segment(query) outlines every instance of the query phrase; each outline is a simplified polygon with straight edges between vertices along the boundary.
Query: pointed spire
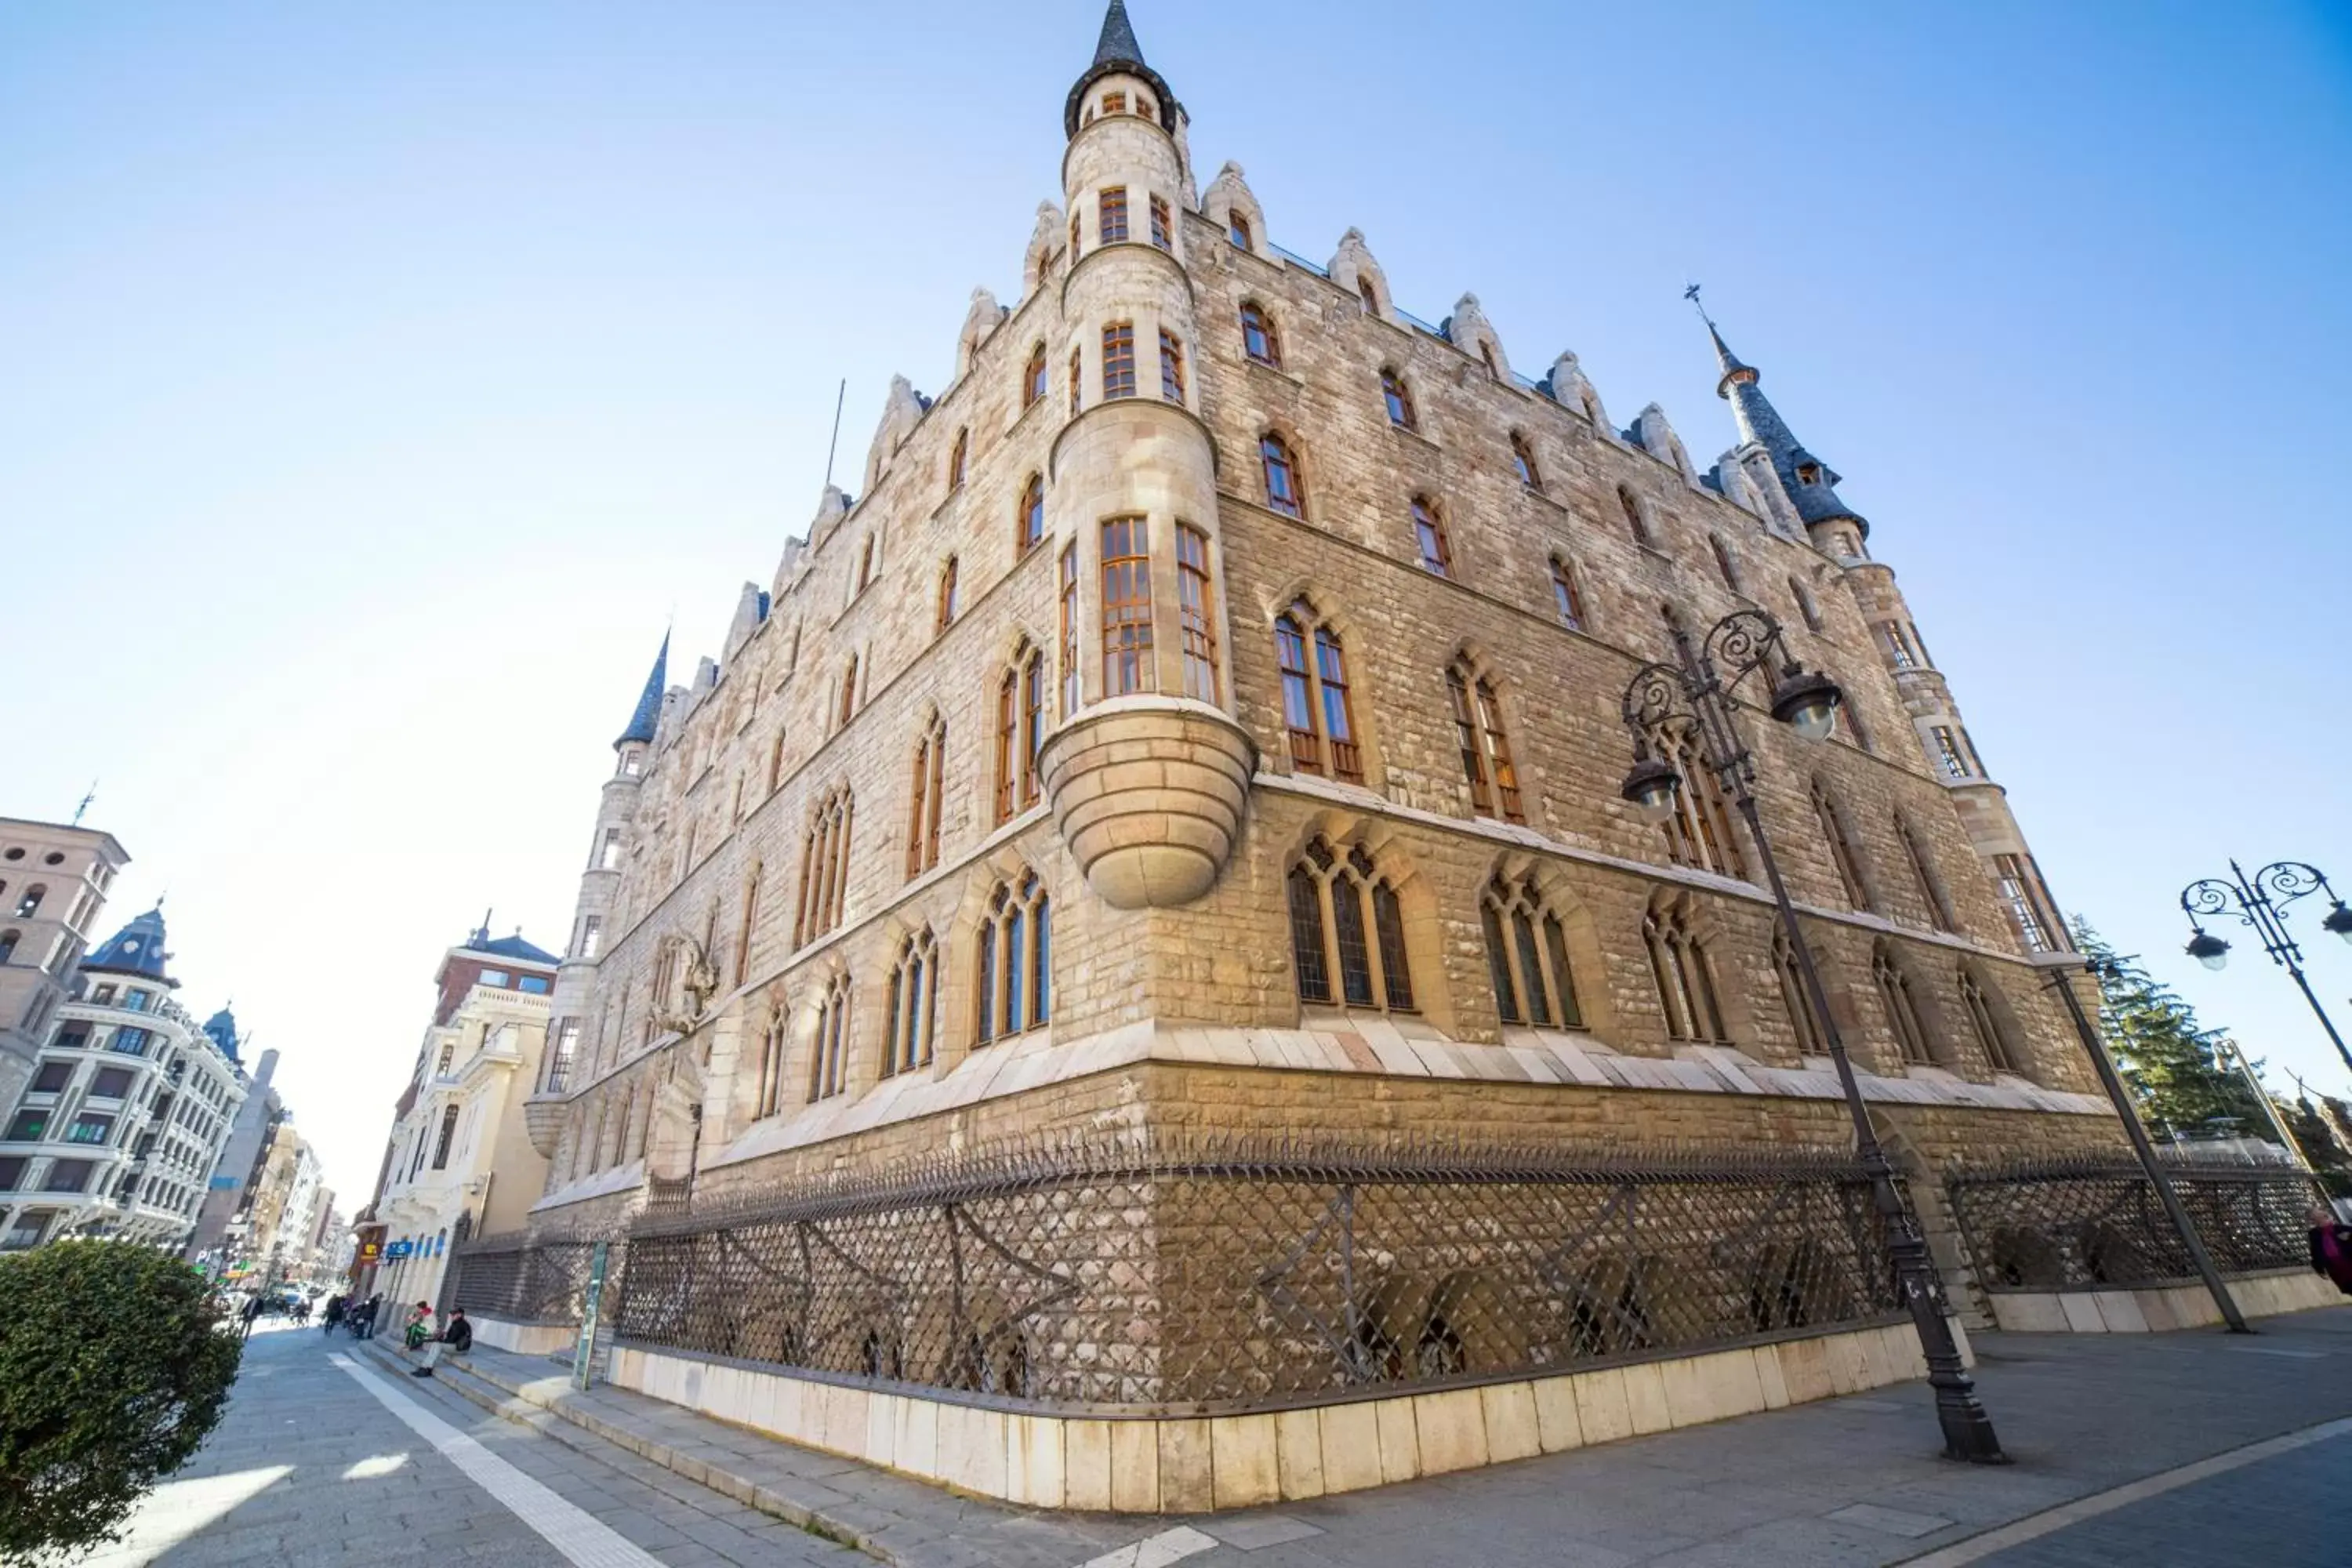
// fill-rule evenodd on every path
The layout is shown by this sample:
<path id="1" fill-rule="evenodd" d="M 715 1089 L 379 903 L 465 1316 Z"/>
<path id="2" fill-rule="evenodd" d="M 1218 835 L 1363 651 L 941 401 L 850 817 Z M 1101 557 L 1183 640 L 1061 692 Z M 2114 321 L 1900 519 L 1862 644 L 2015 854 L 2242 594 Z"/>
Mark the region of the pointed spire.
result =
<path id="1" fill-rule="evenodd" d="M 1131 75 L 1149 84 L 1156 95 L 1156 116 L 1164 128 L 1175 131 L 1179 108 L 1166 82 L 1146 64 L 1123 0 L 1109 0 L 1092 63 L 1070 90 L 1066 107 L 1066 134 L 1075 137 L 1082 122 L 1082 113 L 1088 90 L 1102 78 L 1115 74 Z"/>
<path id="2" fill-rule="evenodd" d="M 1711 321 L 1707 323 L 1720 374 L 1717 391 L 1719 396 L 1728 398 L 1728 387 L 1738 381 L 1751 384 L 1760 380 L 1760 373 L 1740 361 L 1727 346 L 1715 324 Z"/>
<path id="3" fill-rule="evenodd" d="M 1730 402 L 1743 444 L 1761 447 L 1769 456 L 1780 485 L 1801 521 L 1808 525 L 1834 521 L 1850 521 L 1866 536 L 1869 524 L 1834 492 L 1841 477 L 1802 447 L 1760 388 L 1760 371 L 1740 360 L 1727 345 L 1717 325 L 1698 305 L 1696 285 L 1685 292 L 1706 322 L 1719 370 L 1718 395 Z"/>
<path id="4" fill-rule="evenodd" d="M 625 729 L 614 743 L 616 749 L 631 742 L 651 743 L 660 713 L 662 697 L 667 682 L 667 662 L 670 638 L 667 631 L 646 682 Z"/>
<path id="5" fill-rule="evenodd" d="M 1123 64 L 1142 65 L 1144 60 L 1123 0 L 1110 0 L 1104 21 L 1093 63 L 1097 67 Z"/>

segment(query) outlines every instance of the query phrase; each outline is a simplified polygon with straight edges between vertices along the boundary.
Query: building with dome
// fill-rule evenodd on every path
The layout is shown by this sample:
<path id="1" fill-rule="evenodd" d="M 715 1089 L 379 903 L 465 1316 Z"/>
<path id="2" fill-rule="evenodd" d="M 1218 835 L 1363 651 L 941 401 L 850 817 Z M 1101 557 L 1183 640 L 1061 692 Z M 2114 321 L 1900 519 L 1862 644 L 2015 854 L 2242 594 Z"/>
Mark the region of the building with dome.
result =
<path id="1" fill-rule="evenodd" d="M 72 987 L 0 1132 L 0 1247 L 21 1248 L 68 1235 L 112 1237 L 178 1250 L 189 1242 L 214 1170 L 247 1089 L 237 1061 L 234 1022 L 224 1009 L 204 1025 L 176 1000 L 163 912 L 158 907 L 137 917 L 83 957 Z"/>

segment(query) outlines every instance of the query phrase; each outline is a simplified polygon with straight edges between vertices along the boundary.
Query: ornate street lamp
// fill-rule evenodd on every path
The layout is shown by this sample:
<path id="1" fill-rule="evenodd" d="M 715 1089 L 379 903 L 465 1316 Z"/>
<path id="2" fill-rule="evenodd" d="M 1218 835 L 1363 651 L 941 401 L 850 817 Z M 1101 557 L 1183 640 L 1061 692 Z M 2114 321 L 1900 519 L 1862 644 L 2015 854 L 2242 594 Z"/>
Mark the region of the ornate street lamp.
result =
<path id="1" fill-rule="evenodd" d="M 2249 879 L 2233 858 L 2231 879 L 2207 879 L 2190 884 L 2181 894 L 2180 904 L 2190 920 L 2193 934 L 2184 951 L 2210 970 L 2224 967 L 2231 944 L 2204 930 L 2200 918 L 2230 913 L 2254 929 L 2269 956 L 2291 974 L 2348 1069 L 2352 1068 L 2352 1053 L 2309 984 L 2301 966 L 2302 952 L 2284 928 L 2284 907 L 2315 891 L 2326 894 L 2334 907 L 2320 921 L 2322 929 L 2352 943 L 2352 911 L 2315 867 L 2298 862 L 2273 862 Z"/>
<path id="2" fill-rule="evenodd" d="M 1874 1205 L 1885 1227 L 1897 1285 L 1925 1351 L 1948 1457 L 1982 1463 L 2008 1463 L 1945 1316 L 1943 1293 L 1923 1233 L 1874 1129 L 1808 943 L 1777 865 L 1754 795 L 1755 762 L 1734 721 L 1737 688 L 1761 669 L 1773 681 L 1766 710 L 1807 740 L 1824 740 L 1832 732 L 1843 693 L 1827 675 L 1802 668 L 1787 647 L 1779 623 L 1762 611 L 1745 610 L 1719 621 L 1696 646 L 1678 628 L 1675 663 L 1652 663 L 1637 672 L 1623 696 L 1622 718 L 1634 737 L 1636 760 L 1620 792 L 1645 818 L 1662 821 L 1672 814 L 1685 781 L 1659 753 L 1687 738 L 1731 796 L 1753 839 L 1802 983 L 1838 1075 L 1855 1135 L 1857 1158 L 1871 1184 Z"/>

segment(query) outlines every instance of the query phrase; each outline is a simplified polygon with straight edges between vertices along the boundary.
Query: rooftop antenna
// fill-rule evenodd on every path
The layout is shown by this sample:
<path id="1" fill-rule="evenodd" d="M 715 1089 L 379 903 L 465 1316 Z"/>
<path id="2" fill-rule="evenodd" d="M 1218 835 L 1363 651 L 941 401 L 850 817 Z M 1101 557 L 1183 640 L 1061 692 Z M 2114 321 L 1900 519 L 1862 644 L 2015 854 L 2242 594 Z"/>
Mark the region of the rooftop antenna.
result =
<path id="1" fill-rule="evenodd" d="M 87 810 L 95 799 L 97 781 L 93 779 L 92 784 L 75 809 L 70 825 L 79 826 Z"/>
<path id="2" fill-rule="evenodd" d="M 1715 324 L 1707 314 L 1701 300 L 1701 285 L 1693 282 L 1685 289 L 1683 297 L 1692 304 L 1703 321 L 1713 331 Z"/>
<path id="3" fill-rule="evenodd" d="M 828 447 L 828 458 L 824 481 L 827 488 L 831 486 L 841 415 L 845 394 L 845 376 L 841 380 L 837 392 L 835 415 Z"/>

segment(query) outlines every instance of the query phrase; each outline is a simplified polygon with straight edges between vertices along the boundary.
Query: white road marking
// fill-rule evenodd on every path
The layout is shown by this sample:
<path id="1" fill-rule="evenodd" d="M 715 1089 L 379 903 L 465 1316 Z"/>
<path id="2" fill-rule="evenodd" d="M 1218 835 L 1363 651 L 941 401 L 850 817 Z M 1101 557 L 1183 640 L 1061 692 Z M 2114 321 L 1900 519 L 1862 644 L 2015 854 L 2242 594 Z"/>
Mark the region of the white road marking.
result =
<path id="1" fill-rule="evenodd" d="M 2059 1506 L 1907 1562 L 1905 1568 L 1959 1568 L 2011 1546 L 2035 1540 L 2079 1522 L 2284 1453 L 2352 1433 L 2352 1417 L 2347 1417 L 2255 1443 Z"/>
<path id="2" fill-rule="evenodd" d="M 329 1358 L 412 1430 L 452 1461 L 470 1479 L 542 1537 L 577 1568 L 662 1568 L 660 1561 L 460 1431 L 428 1412 L 378 1376 L 362 1369 L 343 1354 L 334 1353 Z"/>
<path id="3" fill-rule="evenodd" d="M 1189 1527 L 1179 1526 L 1087 1561 L 1077 1568 L 1164 1568 L 1181 1560 L 1217 1547 L 1220 1543 L 1211 1537 Z"/>

